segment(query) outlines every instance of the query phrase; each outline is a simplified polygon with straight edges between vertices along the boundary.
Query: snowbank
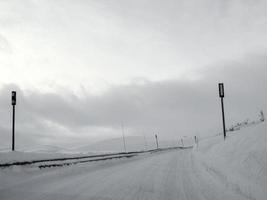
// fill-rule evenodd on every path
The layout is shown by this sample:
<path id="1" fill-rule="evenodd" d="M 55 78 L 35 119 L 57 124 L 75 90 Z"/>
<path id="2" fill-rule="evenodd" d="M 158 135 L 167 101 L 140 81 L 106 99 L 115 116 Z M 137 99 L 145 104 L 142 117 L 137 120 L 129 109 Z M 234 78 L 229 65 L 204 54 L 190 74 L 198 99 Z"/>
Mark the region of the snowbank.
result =
<path id="1" fill-rule="evenodd" d="M 7 163 L 19 162 L 26 161 L 40 160 L 49 159 L 60 158 L 69 157 L 73 157 L 84 156 L 85 154 L 71 154 L 55 153 L 42 153 L 26 152 L 10 151 L 8 152 L 0 152 L 0 164 Z M 85 155 L 93 155 L 93 153 L 91 154 L 87 154 Z"/>
<path id="2" fill-rule="evenodd" d="M 238 190 L 248 199 L 267 199 L 267 192 L 265 191 L 267 187 L 267 123 L 261 123 L 261 124 L 246 128 L 235 132 L 228 136 L 224 142 L 222 136 L 200 141 L 198 149 L 195 149 L 195 156 L 205 169 L 215 176 L 219 177 L 226 185 L 234 190 Z"/>

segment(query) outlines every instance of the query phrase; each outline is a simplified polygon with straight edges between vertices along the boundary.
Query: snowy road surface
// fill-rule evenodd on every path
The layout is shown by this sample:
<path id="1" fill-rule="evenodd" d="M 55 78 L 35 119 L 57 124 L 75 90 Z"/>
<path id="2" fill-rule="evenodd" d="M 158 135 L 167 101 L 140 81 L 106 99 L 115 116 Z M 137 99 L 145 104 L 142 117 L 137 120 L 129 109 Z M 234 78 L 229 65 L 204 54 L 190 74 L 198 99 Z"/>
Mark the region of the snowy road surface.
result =
<path id="1" fill-rule="evenodd" d="M 187 200 L 200 200 L 208 199 L 212 200 L 239 199 L 250 199 L 250 197 L 245 195 L 237 189 L 228 186 L 219 175 L 208 170 L 194 159 L 191 148 L 186 150 L 175 150 L 139 156 L 133 158 L 108 161 L 77 165 L 69 167 L 46 169 L 41 170 L 37 169 L 19 167 L 11 169 L 6 169 L 0 170 L 0 200 L 10 199 L 15 200 L 71 200 L 75 199 L 82 200 L 133 200 L 137 199 L 166 200 L 172 200 L 176 199 Z"/>

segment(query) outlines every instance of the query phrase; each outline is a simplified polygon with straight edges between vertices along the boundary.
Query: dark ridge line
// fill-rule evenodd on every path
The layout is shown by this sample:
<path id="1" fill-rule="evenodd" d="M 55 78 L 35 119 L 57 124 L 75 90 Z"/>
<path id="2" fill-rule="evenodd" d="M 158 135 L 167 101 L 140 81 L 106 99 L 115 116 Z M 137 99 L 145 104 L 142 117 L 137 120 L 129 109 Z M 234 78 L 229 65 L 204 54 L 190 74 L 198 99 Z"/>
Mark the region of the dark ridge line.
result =
<path id="1" fill-rule="evenodd" d="M 136 154 L 132 155 L 127 155 L 119 156 L 104 158 L 95 159 L 91 160 L 80 161 L 67 163 L 55 164 L 38 165 L 39 169 L 47 168 L 56 167 L 62 167 L 66 165 L 69 166 L 69 165 L 73 165 L 81 163 L 93 162 L 100 161 L 115 159 L 126 158 L 130 158 L 138 155 Z"/>
<path id="2" fill-rule="evenodd" d="M 39 160 L 25 161 L 9 163 L 5 163 L 1 164 L 0 165 L 1 168 L 8 167 L 16 165 L 28 165 L 43 162 L 61 161 L 68 160 L 75 160 L 87 158 L 104 157 L 115 155 L 122 155 L 136 153 L 141 153 L 141 151 L 139 152 L 135 151 L 137 152 L 124 152 L 108 154 L 104 154 L 94 155 L 87 156 L 69 157 L 62 158 L 46 159 Z"/>
<path id="3" fill-rule="evenodd" d="M 6 168 L 12 166 L 30 165 L 32 164 L 44 162 L 62 161 L 67 160 L 76 160 L 88 158 L 105 157 L 116 155 L 122 155 L 137 154 L 150 152 L 151 153 L 167 150 L 176 149 L 184 149 L 188 147 L 168 147 L 169 148 L 162 148 L 149 150 L 143 151 L 139 151 L 123 152 L 117 153 L 103 154 L 84 156 L 72 157 L 58 158 L 50 159 L 46 159 L 27 161 L 22 161 L 10 163 L 6 163 L 0 164 L 0 168 Z M 189 147 L 189 148 L 193 148 L 191 147 Z"/>
<path id="4" fill-rule="evenodd" d="M 97 161 L 101 161 L 115 159 L 126 158 L 130 158 L 138 155 L 138 153 L 143 153 L 148 152 L 152 153 L 157 152 L 168 150 L 177 149 L 186 149 L 193 148 L 193 146 L 189 146 L 187 147 L 177 147 L 163 148 L 155 149 L 146 151 L 138 152 L 134 152 L 137 154 L 129 155 L 115 156 L 113 157 L 103 158 L 81 161 L 65 163 L 57 164 L 52 164 L 38 165 L 39 169 L 55 167 L 60 167 L 78 164 L 81 163 L 93 162 Z"/>

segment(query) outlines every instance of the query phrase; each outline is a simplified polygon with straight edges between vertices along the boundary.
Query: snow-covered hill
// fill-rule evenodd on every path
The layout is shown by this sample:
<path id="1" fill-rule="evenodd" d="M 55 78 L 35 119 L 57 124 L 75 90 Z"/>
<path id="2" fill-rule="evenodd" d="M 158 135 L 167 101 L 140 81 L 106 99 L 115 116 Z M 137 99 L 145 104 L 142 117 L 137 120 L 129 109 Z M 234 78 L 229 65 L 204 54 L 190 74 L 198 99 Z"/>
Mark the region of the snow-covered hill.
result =
<path id="1" fill-rule="evenodd" d="M 112 138 L 114 139 L 109 139 L 97 142 L 97 143 L 87 145 L 79 147 L 80 148 L 73 148 L 72 150 L 76 152 L 80 152 L 84 153 L 89 152 L 101 153 L 102 152 L 124 152 L 124 148 L 123 139 L 121 138 Z M 140 151 L 144 150 L 155 149 L 156 147 L 155 138 L 153 138 L 149 137 L 145 138 L 142 136 L 127 136 L 129 137 L 125 137 L 126 150 L 127 152 L 132 151 Z M 179 145 L 179 141 L 163 140 L 162 141 L 159 137 L 159 147 L 162 148 L 172 147 L 177 146 Z"/>
<path id="2" fill-rule="evenodd" d="M 238 190 L 250 199 L 256 198 L 257 199 L 264 199 L 264 195 L 267 199 L 267 192 L 265 191 L 267 187 L 267 123 L 262 123 L 260 124 L 242 129 L 231 134 L 223 141 L 223 136 L 202 140 L 199 144 L 198 148 L 195 148 L 194 155 L 205 168 L 215 176 L 219 176 L 225 183 L 228 187 L 232 187 L 233 190 Z"/>
<path id="3" fill-rule="evenodd" d="M 86 162 L 66 167 L 61 167 L 49 168 L 42 170 L 34 170 L 34 168 L 19 166 L 11 167 L 0 169 L 0 199 L 28 199 L 72 199 L 154 199 L 182 199 L 199 200 L 197 199 L 220 200 L 228 199 L 241 200 L 245 199 L 256 200 L 266 200 L 267 194 L 267 153 L 266 143 L 267 139 L 267 126 L 264 122 L 254 126 L 244 128 L 229 134 L 225 141 L 221 135 L 200 140 L 199 144 L 193 149 L 175 149 L 143 154 L 128 158 L 106 160 L 102 160 L 98 162 Z M 39 154 L 30 152 L 4 152 L 0 154 L 0 160 L 6 160 L 29 159 L 33 156 L 41 158 L 43 156 L 55 156 L 56 154 L 47 153 L 43 154 Z M 133 140 L 133 144 L 139 143 L 139 140 Z M 107 143 L 103 142 L 102 148 Z M 115 141 L 114 144 L 118 145 Z"/>

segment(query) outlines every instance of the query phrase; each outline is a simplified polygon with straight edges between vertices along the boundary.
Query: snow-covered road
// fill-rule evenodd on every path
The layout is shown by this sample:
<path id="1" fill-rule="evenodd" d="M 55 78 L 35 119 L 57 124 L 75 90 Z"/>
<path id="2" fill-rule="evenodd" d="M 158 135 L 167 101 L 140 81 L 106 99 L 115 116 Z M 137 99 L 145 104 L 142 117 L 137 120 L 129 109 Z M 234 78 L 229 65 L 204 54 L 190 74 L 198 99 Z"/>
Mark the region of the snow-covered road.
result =
<path id="1" fill-rule="evenodd" d="M 46 169 L 41 170 L 19 167 L 17 168 L 0 170 L 0 200 L 10 199 L 15 200 L 69 200 L 77 199 L 88 200 L 130 200 L 141 199 L 162 200 L 187 199 L 194 200 L 211 199 L 209 200 L 242 199 L 250 199 L 234 188 L 227 187 L 219 175 L 207 169 L 195 160 L 191 149 L 185 150 L 175 150 L 144 155 L 131 158 L 76 165 L 69 167 Z"/>

